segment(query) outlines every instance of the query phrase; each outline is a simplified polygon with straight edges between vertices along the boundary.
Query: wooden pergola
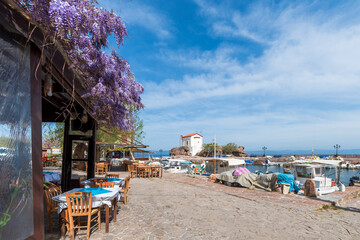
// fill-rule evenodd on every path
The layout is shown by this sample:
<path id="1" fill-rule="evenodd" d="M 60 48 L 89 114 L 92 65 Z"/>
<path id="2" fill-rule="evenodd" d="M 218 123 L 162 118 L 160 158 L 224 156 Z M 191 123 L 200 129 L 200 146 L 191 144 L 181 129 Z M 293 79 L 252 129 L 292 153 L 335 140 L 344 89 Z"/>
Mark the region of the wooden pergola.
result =
<path id="1" fill-rule="evenodd" d="M 148 153 L 152 153 L 150 152 L 142 149 L 140 148 L 145 148 L 149 146 L 147 145 L 145 145 L 138 141 L 134 140 L 130 141 L 125 141 L 116 143 L 102 142 L 96 142 L 96 145 L 98 149 L 101 147 L 118 148 L 129 149 L 130 154 L 133 159 L 134 161 L 135 159 L 133 153 L 137 152 Z M 98 154 L 101 151 L 97 151 Z M 114 150 L 112 151 L 116 151 L 118 150 Z"/>
<path id="2" fill-rule="evenodd" d="M 31 138 L 30 149 L 20 149 L 31 156 L 32 185 L 28 189 L 32 191 L 33 226 L 32 231 L 22 231 L 29 239 L 44 239 L 43 179 L 42 154 L 42 122 L 65 122 L 61 186 L 63 191 L 69 191 L 71 179 L 73 161 L 88 161 L 87 178 L 94 177 L 96 136 L 97 122 L 91 111 L 91 107 L 87 101 L 81 97 L 85 93 L 84 80 L 75 72 L 69 68 L 69 61 L 60 44 L 43 46 L 44 35 L 42 30 L 34 25 L 24 9 L 11 0 L 0 0 L 0 40 L 8 44 L 29 53 L 29 58 L 23 58 L 24 64 L 29 64 L 29 80 L 9 79 L 13 81 L 23 81 L 16 84 L 29 84 L 29 99 L 31 110 L 29 114 L 31 119 Z M 72 159 L 73 143 L 80 140 L 87 142 L 88 150 L 87 159 Z M 50 81 L 52 89 L 51 94 L 43 89 Z M 7 50 L 0 47 L 0 54 L 7 54 Z M 87 113 L 87 121 L 80 120 Z M 0 99 L 5 99 L 10 96 L 5 95 Z M 13 162 L 21 161 L 14 157 Z"/>

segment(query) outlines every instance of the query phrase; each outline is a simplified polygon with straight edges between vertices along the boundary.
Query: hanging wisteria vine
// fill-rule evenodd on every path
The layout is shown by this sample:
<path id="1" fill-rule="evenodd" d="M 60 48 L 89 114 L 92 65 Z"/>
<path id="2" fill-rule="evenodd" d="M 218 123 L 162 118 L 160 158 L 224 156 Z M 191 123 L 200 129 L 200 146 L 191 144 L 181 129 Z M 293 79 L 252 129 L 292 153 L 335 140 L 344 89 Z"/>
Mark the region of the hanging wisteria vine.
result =
<path id="1" fill-rule="evenodd" d="M 131 112 L 143 108 L 141 101 L 140 95 L 143 91 L 143 86 L 135 81 L 135 77 L 131 71 L 130 66 L 126 60 L 122 58 L 113 50 L 109 55 L 104 50 L 108 45 L 107 37 L 111 35 L 115 37 L 119 48 L 123 43 L 124 37 L 127 36 L 126 26 L 121 19 L 114 13 L 97 6 L 97 1 L 81 0 L 24 0 L 18 2 L 25 6 L 30 15 L 46 32 L 50 37 L 55 38 L 60 42 L 72 64 L 71 67 L 79 73 L 86 81 L 87 94 L 83 96 L 91 100 L 94 113 L 98 120 L 102 121 L 109 125 L 123 129 L 128 129 L 132 127 L 134 119 Z"/>

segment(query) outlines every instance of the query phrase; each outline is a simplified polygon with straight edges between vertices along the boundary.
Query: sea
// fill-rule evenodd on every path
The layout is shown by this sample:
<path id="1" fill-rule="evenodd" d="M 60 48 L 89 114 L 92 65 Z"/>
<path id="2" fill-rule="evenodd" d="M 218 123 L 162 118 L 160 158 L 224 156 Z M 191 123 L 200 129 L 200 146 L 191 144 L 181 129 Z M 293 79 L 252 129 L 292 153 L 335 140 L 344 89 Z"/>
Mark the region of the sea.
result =
<path id="1" fill-rule="evenodd" d="M 266 150 L 265 154 L 270 155 L 309 155 L 313 154 L 311 149 L 309 150 Z M 339 155 L 360 155 L 360 149 L 339 149 L 338 152 Z M 328 150 L 330 149 L 314 149 L 314 154 L 317 155 L 332 155 L 336 154 L 335 150 L 334 149 Z M 165 157 L 169 156 L 169 150 L 158 151 L 152 150 L 148 150 L 152 152 L 151 155 L 153 157 Z M 249 150 L 245 152 L 250 155 L 263 155 L 265 151 L 261 150 Z M 137 153 L 136 152 L 135 157 L 141 157 L 141 153 Z"/>
<path id="2" fill-rule="evenodd" d="M 270 150 L 265 152 L 268 155 L 310 155 L 312 154 L 311 150 L 274 150 L 272 151 Z M 340 176 L 340 182 L 344 183 L 345 186 L 348 186 L 350 178 L 354 176 L 360 176 L 360 171 L 357 169 L 341 169 Z M 247 167 L 251 172 L 255 172 L 256 170 L 260 171 L 264 173 L 268 171 L 269 172 L 283 172 L 282 167 L 278 166 L 263 166 L 247 165 Z M 338 152 L 339 155 L 343 154 L 350 155 L 360 155 L 360 149 L 346 149 L 340 150 Z M 149 151 L 154 152 L 150 155 L 153 157 L 169 157 L 169 150 L 157 151 Z M 314 149 L 314 155 L 334 155 L 336 151 L 332 150 L 318 150 Z M 250 155 L 263 155 L 265 151 L 254 151 L 249 150 L 245 152 Z M 141 157 L 141 154 L 135 154 L 135 157 Z"/>

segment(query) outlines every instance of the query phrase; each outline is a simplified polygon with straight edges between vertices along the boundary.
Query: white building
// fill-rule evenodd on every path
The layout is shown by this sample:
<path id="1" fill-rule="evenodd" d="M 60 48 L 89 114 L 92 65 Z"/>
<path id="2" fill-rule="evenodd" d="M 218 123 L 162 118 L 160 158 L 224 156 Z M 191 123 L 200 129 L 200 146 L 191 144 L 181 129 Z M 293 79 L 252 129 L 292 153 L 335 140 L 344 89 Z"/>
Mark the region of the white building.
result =
<path id="1" fill-rule="evenodd" d="M 189 149 L 191 156 L 193 156 L 200 152 L 202 150 L 203 144 L 203 136 L 197 133 L 192 133 L 194 134 L 190 134 L 183 136 L 182 137 L 182 146 L 186 146 L 190 148 Z"/>

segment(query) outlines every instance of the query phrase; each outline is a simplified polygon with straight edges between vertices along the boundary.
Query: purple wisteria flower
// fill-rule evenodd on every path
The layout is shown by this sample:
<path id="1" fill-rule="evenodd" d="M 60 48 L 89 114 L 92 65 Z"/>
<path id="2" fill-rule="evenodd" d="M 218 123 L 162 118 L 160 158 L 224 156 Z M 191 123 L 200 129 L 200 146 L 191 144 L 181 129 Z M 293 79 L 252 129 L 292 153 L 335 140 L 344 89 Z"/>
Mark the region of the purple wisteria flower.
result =
<path id="1" fill-rule="evenodd" d="M 92 0 L 28 0 L 24 1 L 17 1 L 22 4 L 28 6 L 30 16 L 46 29 L 49 35 L 56 38 L 62 45 L 72 63 L 71 67 L 79 73 L 85 80 L 87 93 L 84 97 L 89 98 L 92 104 L 94 113 L 99 120 L 107 124 L 124 130 L 132 128 L 134 120 L 132 112 L 143 108 L 140 96 L 144 89 L 142 85 L 136 82 L 134 75 L 131 71 L 130 66 L 127 61 L 120 56 L 113 50 L 111 54 L 107 54 L 104 50 L 108 45 L 107 37 L 111 35 L 115 37 L 119 48 L 123 43 L 124 37 L 127 36 L 126 26 L 122 20 L 115 13 L 96 6 L 96 1 Z"/>

